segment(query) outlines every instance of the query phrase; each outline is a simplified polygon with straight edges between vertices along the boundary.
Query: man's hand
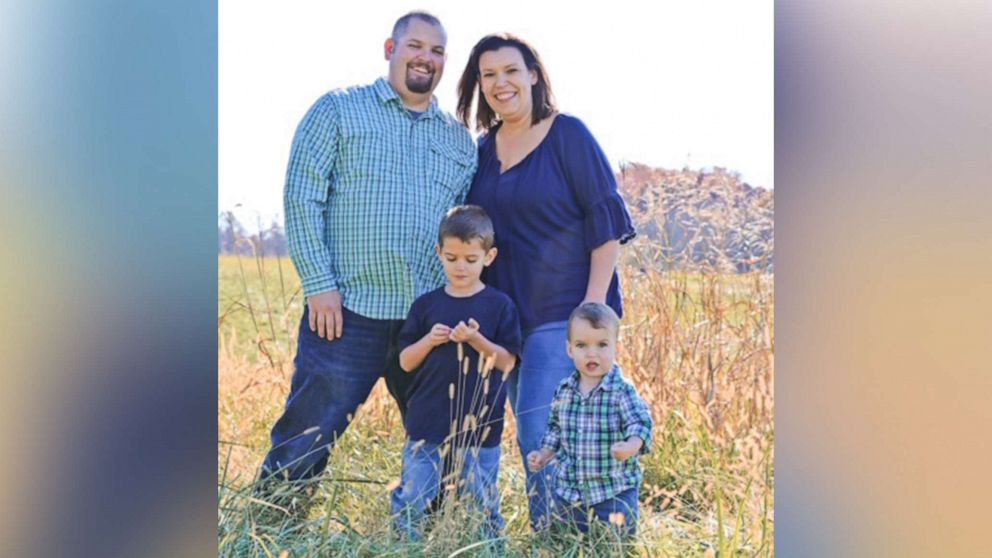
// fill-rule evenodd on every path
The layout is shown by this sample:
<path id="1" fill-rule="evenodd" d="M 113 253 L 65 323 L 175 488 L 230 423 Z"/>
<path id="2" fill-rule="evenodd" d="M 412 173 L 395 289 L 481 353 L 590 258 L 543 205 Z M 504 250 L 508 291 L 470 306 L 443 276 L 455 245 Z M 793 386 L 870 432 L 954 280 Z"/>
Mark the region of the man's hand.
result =
<path id="1" fill-rule="evenodd" d="M 435 347 L 443 344 L 449 341 L 449 337 L 451 333 L 451 328 L 446 325 L 437 322 L 432 328 L 428 334 L 429 341 L 432 347 Z"/>
<path id="2" fill-rule="evenodd" d="M 614 443 L 610 448 L 611 455 L 619 461 L 623 461 L 632 457 L 638 453 L 643 445 L 643 440 L 637 436 L 632 436 L 626 440 Z"/>
<path id="3" fill-rule="evenodd" d="M 450 340 L 457 342 L 471 342 L 478 333 L 480 327 L 477 321 L 473 318 L 469 318 L 468 324 L 461 320 L 450 333 Z"/>
<path id="4" fill-rule="evenodd" d="M 319 337 L 331 340 L 341 337 L 343 325 L 342 308 L 342 301 L 340 293 L 336 290 L 332 290 L 312 295 L 307 297 L 309 324 L 311 331 L 316 331 Z"/>
<path id="5" fill-rule="evenodd" d="M 529 470 L 533 473 L 535 473 L 544 467 L 554 456 L 554 452 L 546 448 L 541 448 L 538 450 L 531 451 L 527 456 L 527 465 Z"/>

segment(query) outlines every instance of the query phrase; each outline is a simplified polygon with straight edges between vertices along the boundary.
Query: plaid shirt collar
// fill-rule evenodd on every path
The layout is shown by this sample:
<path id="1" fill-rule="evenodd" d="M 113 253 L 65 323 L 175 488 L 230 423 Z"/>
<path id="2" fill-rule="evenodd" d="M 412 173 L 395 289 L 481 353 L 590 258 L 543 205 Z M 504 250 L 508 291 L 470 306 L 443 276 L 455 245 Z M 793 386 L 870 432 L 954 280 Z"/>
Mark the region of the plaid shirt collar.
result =
<path id="1" fill-rule="evenodd" d="M 621 381 L 620 369 L 618 364 L 614 363 L 609 371 L 598 385 L 586 395 L 590 396 L 600 390 L 605 391 L 613 391 Z M 574 370 L 572 374 L 567 379 L 565 385 L 581 397 L 582 395 L 579 389 L 580 374 L 578 370 Z"/>
<path id="2" fill-rule="evenodd" d="M 392 101 L 404 110 L 408 110 L 402 103 L 402 99 L 389 82 L 387 78 L 381 77 L 374 82 L 373 88 L 381 103 L 386 104 Z M 439 116 L 439 110 L 437 107 L 437 98 L 432 95 L 428 108 L 420 118 L 434 118 Z"/>

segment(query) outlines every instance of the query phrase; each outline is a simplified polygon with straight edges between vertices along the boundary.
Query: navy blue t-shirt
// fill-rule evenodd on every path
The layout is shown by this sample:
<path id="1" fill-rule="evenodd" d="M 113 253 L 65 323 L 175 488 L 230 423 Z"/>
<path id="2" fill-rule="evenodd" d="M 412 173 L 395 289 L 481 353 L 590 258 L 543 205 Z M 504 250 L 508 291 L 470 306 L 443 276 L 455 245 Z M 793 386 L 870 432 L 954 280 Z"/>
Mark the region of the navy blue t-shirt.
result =
<path id="1" fill-rule="evenodd" d="M 508 294 L 519 310 L 524 332 L 544 323 L 565 320 L 584 298 L 588 284 L 592 250 L 611 240 L 628 241 L 636 235 L 625 205 L 617 190 L 616 180 L 607 158 L 585 125 L 573 116 L 558 113 L 543 141 L 520 162 L 501 174 L 495 147 L 496 127 L 479 138 L 479 166 L 466 201 L 483 207 L 493 222 L 499 256 L 483 274 L 484 281 Z M 605 302 L 622 316 L 622 303 L 617 275 L 614 271 Z"/>
<path id="2" fill-rule="evenodd" d="M 457 343 L 450 341 L 434 348 L 416 371 L 407 393 L 408 398 L 405 425 L 409 439 L 439 444 L 446 441 L 453 432 L 459 433 L 456 443 L 492 447 L 498 445 L 502 434 L 506 391 L 503 373 L 494 367 L 485 377 L 479 372 L 479 353 L 463 342 L 463 362 L 458 360 Z M 460 322 L 474 318 L 479 324 L 479 331 L 485 338 L 512 353 L 519 355 L 521 343 L 519 320 L 515 306 L 507 295 L 487 285 L 483 290 L 469 297 L 459 298 L 447 294 L 443 287 L 425 294 L 415 300 L 399 335 L 398 342 L 400 351 L 421 339 L 438 323 L 454 328 Z M 452 420 L 457 420 L 457 428 L 453 430 Z M 449 396 L 454 383 L 454 398 Z M 466 429 L 465 418 L 470 416 L 469 422 Z"/>

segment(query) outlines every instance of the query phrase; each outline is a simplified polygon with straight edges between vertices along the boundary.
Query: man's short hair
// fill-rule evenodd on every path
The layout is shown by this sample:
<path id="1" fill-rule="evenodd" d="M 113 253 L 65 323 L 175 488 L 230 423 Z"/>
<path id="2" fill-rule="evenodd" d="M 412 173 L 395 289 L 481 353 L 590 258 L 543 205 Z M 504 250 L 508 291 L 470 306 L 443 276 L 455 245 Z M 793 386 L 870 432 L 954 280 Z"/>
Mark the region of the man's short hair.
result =
<path id="1" fill-rule="evenodd" d="M 619 325 L 620 319 L 612 308 L 602 303 L 590 302 L 582 304 L 573 310 L 568 320 L 568 339 L 571 339 L 571 327 L 573 322 L 578 319 L 582 319 L 588 322 L 595 329 L 601 329 L 608 328 L 612 330 L 615 337 L 619 335 Z"/>
<path id="2" fill-rule="evenodd" d="M 444 27 L 436 16 L 425 11 L 412 11 L 398 18 L 393 27 L 391 35 L 393 41 L 398 41 L 406 31 L 409 25 L 410 21 L 416 19 L 437 27 Z"/>
<path id="3" fill-rule="evenodd" d="M 468 243 L 475 239 L 479 239 L 484 250 L 488 251 L 494 244 L 494 231 L 491 219 L 482 207 L 475 205 L 461 205 L 453 208 L 448 211 L 439 228 L 438 239 L 438 246 L 443 245 L 444 239 L 450 237 L 457 238 L 463 242 Z"/>

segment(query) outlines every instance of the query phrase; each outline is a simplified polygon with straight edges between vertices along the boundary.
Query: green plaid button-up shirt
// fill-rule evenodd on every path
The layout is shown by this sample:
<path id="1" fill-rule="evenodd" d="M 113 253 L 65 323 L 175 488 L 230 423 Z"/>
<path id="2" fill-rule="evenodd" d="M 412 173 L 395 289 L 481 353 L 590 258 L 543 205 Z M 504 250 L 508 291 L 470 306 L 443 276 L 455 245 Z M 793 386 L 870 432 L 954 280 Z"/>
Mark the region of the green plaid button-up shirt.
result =
<path id="1" fill-rule="evenodd" d="M 477 148 L 468 131 L 452 116 L 441 111 L 433 98 L 426 112 L 414 119 L 384 77 L 370 85 L 328 92 L 315 103 L 300 122 L 293 139 L 284 192 L 286 228 L 289 250 L 306 296 L 336 289 L 341 293 L 344 306 L 359 314 L 374 319 L 404 319 L 414 298 L 443 284 L 443 270 L 433 250 L 439 224 L 448 209 L 464 200 L 477 164 Z"/>
<path id="2" fill-rule="evenodd" d="M 559 464 L 555 490 L 565 500 L 591 506 L 615 496 L 625 490 L 638 486 L 643 476 L 637 455 L 622 462 L 610 456 L 610 445 L 636 435 L 645 441 L 640 453 L 650 452 L 653 422 L 648 407 L 636 390 L 622 375 L 618 366 L 614 365 L 598 386 L 583 397 L 578 388 L 579 372 L 575 372 L 560 383 L 553 398 L 547 430 L 541 442 L 542 447 L 555 451 Z"/>

